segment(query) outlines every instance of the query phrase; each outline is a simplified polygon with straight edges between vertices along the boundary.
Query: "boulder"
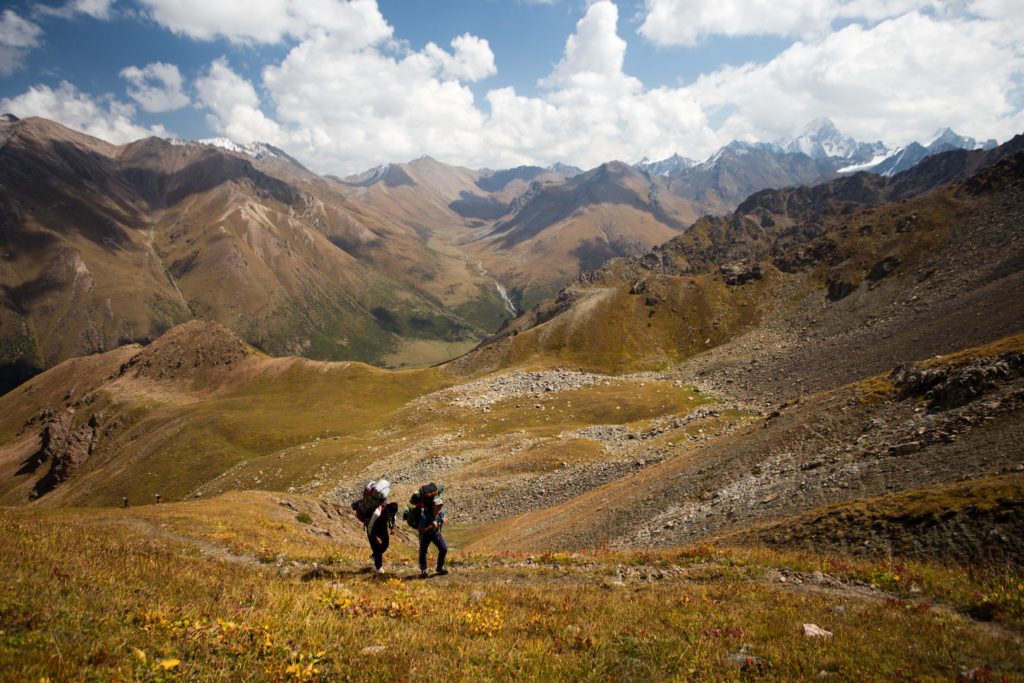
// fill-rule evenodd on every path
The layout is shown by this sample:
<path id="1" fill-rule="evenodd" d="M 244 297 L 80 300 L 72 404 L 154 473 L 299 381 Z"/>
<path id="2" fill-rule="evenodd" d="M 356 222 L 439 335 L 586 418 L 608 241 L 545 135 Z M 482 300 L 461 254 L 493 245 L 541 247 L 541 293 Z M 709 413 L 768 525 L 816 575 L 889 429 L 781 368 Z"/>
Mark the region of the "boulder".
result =
<path id="1" fill-rule="evenodd" d="M 760 280 L 763 276 L 762 270 L 759 263 L 748 261 L 733 261 L 721 265 L 719 269 L 727 285 L 741 285 L 751 281 Z"/>
<path id="2" fill-rule="evenodd" d="M 871 283 L 875 283 L 894 272 L 901 262 L 896 256 L 887 256 L 874 264 L 866 276 Z"/>
<path id="3" fill-rule="evenodd" d="M 856 284 L 848 282 L 841 278 L 837 277 L 832 277 L 827 282 L 827 298 L 831 301 L 838 301 L 848 296 L 857 288 Z"/>
<path id="4" fill-rule="evenodd" d="M 833 633 L 822 628 L 812 623 L 803 623 L 803 632 L 806 637 L 815 638 L 833 638 Z"/>

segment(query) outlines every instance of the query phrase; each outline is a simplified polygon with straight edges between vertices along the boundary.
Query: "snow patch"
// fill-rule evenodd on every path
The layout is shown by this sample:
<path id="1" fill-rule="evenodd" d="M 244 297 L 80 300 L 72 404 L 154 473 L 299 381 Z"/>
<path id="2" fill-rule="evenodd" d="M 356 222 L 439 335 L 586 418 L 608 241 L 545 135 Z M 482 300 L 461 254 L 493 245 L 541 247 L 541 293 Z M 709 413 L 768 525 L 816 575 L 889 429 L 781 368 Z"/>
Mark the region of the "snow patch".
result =
<path id="1" fill-rule="evenodd" d="M 862 171 L 867 171 L 871 169 L 902 150 L 895 150 L 891 152 L 887 150 L 866 162 L 837 169 L 836 173 L 845 174 L 850 174 Z"/>

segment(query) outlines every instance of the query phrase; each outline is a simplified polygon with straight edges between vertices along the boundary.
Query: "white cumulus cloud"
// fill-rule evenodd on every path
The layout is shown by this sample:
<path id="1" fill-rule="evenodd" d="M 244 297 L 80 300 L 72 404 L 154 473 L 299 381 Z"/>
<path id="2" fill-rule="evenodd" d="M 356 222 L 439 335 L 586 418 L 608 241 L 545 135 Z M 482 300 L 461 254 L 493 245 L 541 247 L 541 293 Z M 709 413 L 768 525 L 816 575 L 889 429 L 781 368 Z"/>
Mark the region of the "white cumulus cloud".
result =
<path id="1" fill-rule="evenodd" d="M 670 89 L 645 90 L 641 82 L 623 72 L 626 44 L 617 33 L 618 9 L 614 3 L 603 0 L 591 4 L 566 43 L 563 58 L 541 85 L 547 89 L 540 97 L 524 97 L 509 88 L 492 91 L 487 96 L 492 109 L 487 129 L 492 150 L 503 151 L 506 157 L 522 163 L 549 163 L 560 159 L 588 167 L 612 159 L 633 160 L 644 154 L 666 156 L 686 145 L 711 147 L 715 139 L 697 102 L 681 91 Z"/>
<path id="2" fill-rule="evenodd" d="M 965 134 L 1006 139 L 1022 125 L 1012 97 L 1024 73 L 1020 44 L 999 20 L 911 11 L 873 25 L 853 23 L 838 31 L 798 42 L 767 62 L 719 69 L 686 86 L 650 88 L 623 70 L 627 45 L 618 32 L 618 6 L 610 0 L 591 1 L 566 44 L 561 60 L 540 83 L 542 92 L 531 97 L 506 86 L 492 89 L 478 103 L 466 83 L 495 73 L 494 57 L 486 41 L 467 34 L 454 39 L 449 52 L 431 43 L 421 51 L 399 50 L 390 39 L 360 47 L 327 31 L 317 32 L 296 44 L 281 62 L 265 67 L 261 82 L 275 119 L 264 114 L 256 89 L 219 61 L 197 87 L 214 129 L 241 142 L 264 140 L 278 144 L 320 172 L 346 174 L 386 161 L 402 161 L 426 153 L 457 165 L 498 167 L 563 161 L 587 167 L 612 159 L 664 158 L 676 152 L 702 159 L 732 139 L 770 139 L 792 133 L 814 118 L 828 115 L 849 135 L 896 144 L 927 139 L 935 129 L 947 125 Z M 862 14 L 893 12 L 898 0 L 860 0 L 855 10 Z M 1000 0 L 975 0 L 995 6 Z"/>
<path id="3" fill-rule="evenodd" d="M 569 36 L 565 45 L 564 56 L 551 75 L 542 80 L 541 84 L 548 87 L 571 86 L 575 80 L 597 78 L 620 79 L 627 43 L 617 35 L 618 7 L 610 1 L 594 2 L 577 24 L 576 33 Z"/>
<path id="4" fill-rule="evenodd" d="M 694 45 L 704 38 L 715 35 L 734 36 L 768 35 L 787 36 L 811 36 L 826 33 L 834 21 L 842 19 L 862 19 L 877 21 L 897 16 L 916 9 L 942 7 L 942 0 L 645 0 L 644 20 L 639 30 L 642 35 L 658 45 Z M 1001 0 L 977 0 L 981 2 L 997 2 Z"/>
<path id="5" fill-rule="evenodd" d="M 427 43 L 423 53 L 438 64 L 444 77 L 472 81 L 478 81 L 497 72 L 494 61 L 494 55 L 487 40 L 469 34 L 465 34 L 452 40 L 451 45 L 454 50 L 454 54 L 449 54 L 433 43 Z"/>
<path id="6" fill-rule="evenodd" d="M 262 112 L 260 99 L 253 85 L 233 71 L 228 64 L 226 58 L 222 57 L 211 64 L 206 74 L 196 79 L 195 84 L 199 104 L 210 109 L 212 113 L 207 115 L 207 123 L 211 129 L 239 142 L 262 141 L 277 144 L 283 142 L 283 134 L 279 125 Z"/>
<path id="7" fill-rule="evenodd" d="M 1024 77 L 1024 56 L 998 22 L 943 20 L 913 12 L 868 28 L 853 24 L 815 43 L 796 43 L 769 62 L 724 69 L 701 78 L 687 90 L 708 110 L 721 109 L 734 112 L 719 131 L 725 137 L 766 139 L 789 132 L 815 116 L 830 116 L 843 131 L 860 138 L 900 143 L 926 138 L 937 128 L 947 126 L 970 135 L 1006 139 L 1022 124 L 1021 116 L 1011 101 L 1012 84 Z"/>
<path id="8" fill-rule="evenodd" d="M 437 47 L 396 56 L 382 49 L 356 49 L 328 34 L 320 34 L 298 44 L 279 65 L 268 66 L 263 73 L 264 84 L 274 101 L 279 119 L 294 131 L 292 144 L 300 146 L 315 167 L 337 173 L 352 171 L 387 160 L 407 158 L 425 152 L 450 158 L 479 150 L 484 115 L 474 106 L 472 91 L 455 77 L 458 73 L 467 79 L 483 76 L 492 70 L 493 56 L 486 44 L 466 36 L 453 42 L 455 54 L 444 53 Z"/>
<path id="9" fill-rule="evenodd" d="M 206 110 L 209 128 L 238 142 L 265 141 L 280 146 L 317 171 L 344 175 L 387 161 L 403 161 L 425 154 L 470 167 L 504 167 L 561 161 L 587 167 L 612 159 L 663 158 L 675 153 L 702 159 L 732 139 L 765 140 L 793 133 L 813 118 L 828 116 L 845 132 L 859 138 L 897 144 L 926 139 L 939 127 L 950 126 L 962 134 L 1004 140 L 1024 128 L 1020 97 L 1024 80 L 1024 45 L 1007 0 L 969 0 L 955 8 L 933 6 L 922 12 L 923 0 L 830 0 L 820 22 L 845 14 L 866 19 L 842 22 L 840 30 L 813 28 L 819 20 L 804 4 L 783 0 L 776 30 L 804 36 L 771 59 L 710 71 L 687 85 L 650 88 L 624 70 L 627 44 L 618 31 L 619 7 L 611 0 L 591 0 L 565 44 L 562 58 L 540 82 L 538 94 L 524 94 L 511 87 L 493 87 L 479 100 L 469 87 L 499 71 L 488 40 L 469 34 L 457 35 L 446 48 L 432 42 L 419 51 L 396 39 L 373 0 L 312 0 L 301 5 L 284 0 L 267 0 L 232 30 L 216 19 L 224 4 L 200 14 L 207 28 L 190 33 L 251 41 L 292 40 L 286 55 L 265 65 L 256 83 L 243 78 L 223 57 L 213 62 L 194 82 L 194 105 Z M 41 85 L 2 103 L 13 112 L 48 116 L 118 142 L 155 131 L 134 123 L 135 107 L 108 97 L 91 98 L 65 83 L 55 90 Z M 174 65 L 156 63 L 124 70 L 131 97 L 145 110 L 160 111 L 187 104 L 183 80 Z M 759 10 L 756 0 L 722 0 L 720 11 Z M 260 34 L 263 12 L 283 20 L 272 30 Z M 648 0 L 648 10 L 668 0 Z"/>
<path id="10" fill-rule="evenodd" d="M 129 82 L 127 93 L 145 112 L 164 112 L 176 110 L 189 104 L 189 98 L 183 91 L 183 79 L 177 65 L 158 62 L 154 62 L 142 68 L 131 66 L 124 68 L 119 75 Z"/>
<path id="11" fill-rule="evenodd" d="M 9 75 L 22 66 L 24 58 L 31 49 L 40 45 L 43 32 L 42 28 L 36 24 L 23 18 L 10 9 L 6 9 L 0 16 L 0 75 Z"/>
<path id="12" fill-rule="evenodd" d="M 546 89 L 541 97 L 524 97 L 511 88 L 493 89 L 485 96 L 489 111 L 476 102 L 466 83 L 495 73 L 494 58 L 487 41 L 467 34 L 453 39 L 450 53 L 433 44 L 420 51 L 394 52 L 387 43 L 358 49 L 326 32 L 314 35 L 294 47 L 280 64 L 265 67 L 262 80 L 282 127 L 281 145 L 319 171 L 346 174 L 386 161 L 409 159 L 426 153 L 452 163 L 493 167 L 563 160 L 592 165 L 613 158 L 632 159 L 647 150 L 674 151 L 689 141 L 714 138 L 698 105 L 679 91 L 663 89 L 644 91 L 642 83 L 622 71 L 626 45 L 616 32 L 617 6 L 605 0 L 591 4 L 567 43 L 562 61 L 543 82 Z M 223 106 L 218 113 L 218 131 L 225 132 L 232 118 Z"/>
<path id="13" fill-rule="evenodd" d="M 354 48 L 372 45 L 390 36 L 392 30 L 381 14 L 375 0 L 215 0 L 139 0 L 154 21 L 177 33 L 199 40 L 211 40 L 220 36 L 234 42 L 277 43 L 288 37 L 300 39 L 319 31 L 328 31 L 337 39 Z"/>
<path id="14" fill-rule="evenodd" d="M 75 12 L 85 14 L 100 19 L 107 19 L 110 15 L 110 9 L 116 0 L 74 0 L 68 4 Z"/>
<path id="15" fill-rule="evenodd" d="M 143 127 L 134 122 L 135 109 L 133 105 L 119 101 L 109 96 L 96 98 L 80 91 L 66 80 L 55 89 L 45 85 L 36 85 L 17 96 L 0 99 L 0 111 L 10 112 L 20 117 L 37 116 L 53 120 L 90 135 L 118 144 L 125 143 L 149 136 L 167 137 L 169 132 L 162 126 Z"/>

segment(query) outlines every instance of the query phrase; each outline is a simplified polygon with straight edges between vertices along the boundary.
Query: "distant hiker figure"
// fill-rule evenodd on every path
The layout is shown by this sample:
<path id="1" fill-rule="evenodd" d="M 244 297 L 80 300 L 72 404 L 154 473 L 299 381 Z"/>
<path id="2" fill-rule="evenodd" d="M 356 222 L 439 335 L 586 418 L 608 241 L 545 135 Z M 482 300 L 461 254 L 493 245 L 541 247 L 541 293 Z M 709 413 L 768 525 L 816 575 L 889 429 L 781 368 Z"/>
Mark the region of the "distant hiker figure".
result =
<path id="1" fill-rule="evenodd" d="M 128 508 L 129 506 L 129 502 L 127 497 L 123 497 L 123 508 Z"/>
<path id="2" fill-rule="evenodd" d="M 427 553 L 431 542 L 438 547 L 438 553 L 436 572 L 439 576 L 449 573 L 444 567 L 447 550 L 447 546 L 441 531 L 446 518 L 443 509 L 444 502 L 442 496 L 436 495 L 426 499 L 419 523 L 419 531 L 420 537 L 419 554 L 420 576 L 424 579 L 427 575 Z"/>
<path id="3" fill-rule="evenodd" d="M 362 498 L 352 503 L 351 507 L 359 520 L 363 522 L 371 548 L 371 555 L 377 574 L 383 574 L 383 554 L 388 549 L 390 541 L 390 530 L 394 528 L 398 506 L 397 502 L 388 503 L 386 499 L 390 493 L 390 484 L 388 480 L 382 479 L 378 481 L 370 481 L 364 488 Z"/>
<path id="4" fill-rule="evenodd" d="M 160 504 L 162 499 L 161 494 L 155 494 L 155 502 L 156 504 Z"/>

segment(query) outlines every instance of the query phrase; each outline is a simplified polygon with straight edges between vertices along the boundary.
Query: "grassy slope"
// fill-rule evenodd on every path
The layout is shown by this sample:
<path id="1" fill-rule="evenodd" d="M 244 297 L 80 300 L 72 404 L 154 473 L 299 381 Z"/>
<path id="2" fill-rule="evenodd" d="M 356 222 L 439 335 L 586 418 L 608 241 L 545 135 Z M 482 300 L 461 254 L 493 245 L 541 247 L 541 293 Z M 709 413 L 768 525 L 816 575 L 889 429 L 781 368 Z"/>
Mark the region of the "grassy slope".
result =
<path id="1" fill-rule="evenodd" d="M 928 566 L 837 562 L 826 558 L 690 548 L 661 553 L 552 555 L 537 558 L 452 555 L 453 574 L 441 580 L 411 581 L 411 547 L 399 540 L 387 557 L 391 578 L 378 581 L 363 572 L 368 563 L 351 521 L 331 521 L 311 502 L 291 496 L 295 508 L 309 511 L 313 526 L 332 524 L 334 541 L 315 534 L 267 494 L 237 493 L 225 499 L 126 510 L 0 511 L 0 569 L 8 578 L 0 588 L 0 673 L 12 680 L 266 680 L 270 681 L 415 680 L 439 674 L 453 680 L 664 680 L 675 678 L 706 680 L 800 680 L 817 678 L 822 670 L 841 680 L 889 679 L 948 680 L 967 670 L 1013 679 L 1024 674 L 1018 629 L 1024 614 L 1020 600 L 1006 591 L 1019 577 Z M 778 575 L 802 576 L 820 569 L 842 587 L 831 589 L 778 583 Z M 954 611 L 987 603 L 996 625 L 978 624 Z M 801 624 L 815 623 L 836 634 L 829 640 L 806 638 Z M 857 589 L 856 581 L 871 582 L 886 590 Z"/>
<path id="2" fill-rule="evenodd" d="M 357 363 L 326 363 L 296 359 L 251 358 L 233 374 L 213 370 L 194 377 L 158 382 L 128 377 L 104 382 L 131 353 L 117 350 L 90 362 L 86 359 L 73 360 L 0 400 L 9 406 L 0 425 L 4 433 L 14 437 L 30 417 L 44 407 L 61 408 L 62 387 L 77 386 L 79 397 L 87 393 L 92 398 L 78 409 L 84 420 L 89 413 L 102 414 L 101 439 L 72 484 L 41 497 L 40 504 L 117 504 L 123 496 L 146 501 L 159 491 L 167 500 L 178 498 L 237 463 L 315 439 L 375 429 L 409 400 L 446 382 L 442 374 L 434 369 L 391 373 Z M 23 502 L 27 484 L 42 475 L 42 468 L 31 475 L 12 476 L 25 457 L 23 441 L 35 443 L 40 424 L 27 428 L 0 456 L 0 462 L 9 473 L 3 499 L 10 503 Z M 92 377 L 77 375 L 79 366 L 89 368 Z M 297 462 L 295 467 L 308 474 L 308 463 Z M 39 401 L 24 399 L 37 394 Z"/>
<path id="3" fill-rule="evenodd" d="M 757 324 L 772 289 L 779 286 L 783 278 L 775 272 L 762 280 L 742 287 L 731 287 L 712 277 L 704 275 L 691 277 L 655 276 L 648 279 L 645 290 L 635 294 L 631 293 L 632 282 L 619 275 L 608 278 L 608 283 L 581 290 L 575 305 L 563 314 L 537 326 L 505 336 L 498 342 L 482 347 L 456 363 L 456 367 L 473 370 L 515 366 L 551 367 L 574 366 L 600 372 L 620 373 L 668 367 L 724 342 Z"/>
<path id="4" fill-rule="evenodd" d="M 388 464 L 411 466 L 418 462 L 428 463 L 434 457 L 474 451 L 488 452 L 445 476 L 449 484 L 488 483 L 551 470 L 561 463 L 576 464 L 599 461 L 610 457 L 596 442 L 572 438 L 571 431 L 594 425 L 645 425 L 660 417 L 687 413 L 709 400 L 671 382 L 646 380 L 641 382 L 624 381 L 532 397 L 507 398 L 493 403 L 483 415 L 478 408 L 462 407 L 437 394 L 408 404 L 393 414 L 382 429 L 362 430 L 310 443 L 297 444 L 243 463 L 203 488 L 204 494 L 256 486 L 279 490 L 310 483 L 311 475 L 321 482 L 312 486 L 324 492 L 354 477 L 361 479 L 370 471 L 388 471 Z M 524 450 L 508 447 L 510 439 L 529 446 Z M 409 449 L 422 445 L 421 451 L 410 453 Z"/>

